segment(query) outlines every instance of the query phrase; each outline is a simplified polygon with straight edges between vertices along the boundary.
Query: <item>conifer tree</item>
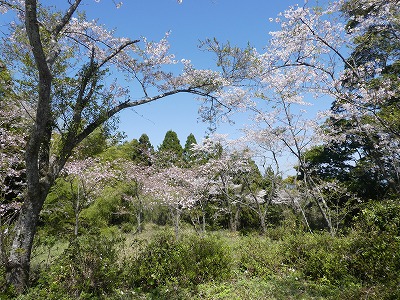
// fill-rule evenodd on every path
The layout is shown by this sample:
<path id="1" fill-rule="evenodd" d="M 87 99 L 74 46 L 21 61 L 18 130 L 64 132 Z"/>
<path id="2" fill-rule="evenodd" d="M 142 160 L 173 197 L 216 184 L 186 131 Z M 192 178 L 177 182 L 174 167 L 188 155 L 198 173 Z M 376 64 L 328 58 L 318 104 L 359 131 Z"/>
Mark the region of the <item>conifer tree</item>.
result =
<path id="1" fill-rule="evenodd" d="M 178 155 L 182 155 L 183 151 L 180 141 L 177 135 L 177 133 L 172 130 L 168 130 L 166 134 L 162 143 L 159 147 L 159 151 L 170 151 L 175 153 Z"/>
<path id="2" fill-rule="evenodd" d="M 183 156 L 184 160 L 186 163 L 190 163 L 193 159 L 192 155 L 193 155 L 192 145 L 197 144 L 197 142 L 195 136 L 191 133 L 190 133 L 186 140 L 185 146 L 183 150 Z"/>

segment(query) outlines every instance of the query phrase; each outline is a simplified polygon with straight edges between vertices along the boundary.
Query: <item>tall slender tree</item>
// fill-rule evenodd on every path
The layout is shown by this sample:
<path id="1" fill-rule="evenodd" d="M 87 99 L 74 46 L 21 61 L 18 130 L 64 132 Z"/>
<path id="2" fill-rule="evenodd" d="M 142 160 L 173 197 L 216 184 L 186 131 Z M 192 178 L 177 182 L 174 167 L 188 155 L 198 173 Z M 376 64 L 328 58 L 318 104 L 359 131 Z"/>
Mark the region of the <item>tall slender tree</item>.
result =
<path id="1" fill-rule="evenodd" d="M 193 146 L 197 144 L 197 142 L 195 137 L 192 133 L 187 137 L 183 151 L 183 158 L 185 162 L 185 163 L 190 164 L 190 162 L 194 160 L 193 153 L 194 155 Z"/>
<path id="2" fill-rule="evenodd" d="M 172 130 L 166 132 L 163 142 L 158 148 L 158 155 L 159 157 L 158 162 L 164 164 L 165 166 L 176 165 L 180 165 L 183 163 L 182 160 L 183 150 L 176 132 Z"/>

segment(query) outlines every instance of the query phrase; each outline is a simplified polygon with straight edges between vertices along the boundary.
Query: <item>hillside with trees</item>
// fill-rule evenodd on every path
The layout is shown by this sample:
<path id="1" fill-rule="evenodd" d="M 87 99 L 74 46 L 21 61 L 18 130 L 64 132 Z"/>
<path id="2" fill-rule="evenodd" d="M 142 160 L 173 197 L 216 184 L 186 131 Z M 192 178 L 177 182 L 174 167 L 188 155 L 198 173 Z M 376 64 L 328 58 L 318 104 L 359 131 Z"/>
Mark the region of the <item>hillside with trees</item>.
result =
<path id="1" fill-rule="evenodd" d="M 17 21 L 10 23 L 0 43 L 0 251 L 0 299 L 400 299 L 400 47 L 400 1 L 345 0 L 313 6 L 309 3 L 291 7 L 274 20 L 280 29 L 272 33 L 261 53 L 250 45 L 241 48 L 216 38 L 203 40 L 198 47 L 214 57 L 217 63 L 214 70 L 198 70 L 187 60 L 182 60 L 182 73 L 176 74 L 172 66 L 178 64 L 169 50 L 168 35 L 158 42 L 118 37 L 96 20 L 87 20 L 81 0 L 69 1 L 62 6 L 34 0 L 0 1 L 0 13 L 14 15 Z M 153 145 L 147 132 L 129 141 L 118 129 L 118 112 L 183 93 L 200 99 L 199 117 L 210 124 L 210 131 L 203 139 L 192 134 L 181 137 L 171 128 L 160 145 Z M 249 115 L 251 120 L 242 130 L 243 136 L 236 139 L 214 132 L 220 121 L 242 113 Z M 329 109 L 312 116 L 309 108 L 315 100 L 329 102 Z M 122 78 L 126 78 L 137 94 L 134 98 Z M 285 167 L 289 162 L 292 168 L 288 173 Z"/>

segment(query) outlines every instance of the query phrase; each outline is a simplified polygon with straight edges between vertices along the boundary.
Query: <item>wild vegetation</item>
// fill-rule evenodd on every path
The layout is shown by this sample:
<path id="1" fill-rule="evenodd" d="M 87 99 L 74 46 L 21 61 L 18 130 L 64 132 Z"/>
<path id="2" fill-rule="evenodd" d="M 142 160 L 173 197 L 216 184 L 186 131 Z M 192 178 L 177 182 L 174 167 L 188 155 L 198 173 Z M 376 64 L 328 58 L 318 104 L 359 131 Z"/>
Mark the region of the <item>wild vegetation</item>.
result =
<path id="1" fill-rule="evenodd" d="M 249 46 L 243 49 L 211 39 L 202 42 L 201 47 L 217 56 L 217 70 L 198 70 L 184 59 L 182 74 L 177 75 L 167 69 L 174 63 L 166 37 L 159 42 L 141 41 L 118 38 L 94 21 L 87 21 L 80 10 L 81 0 L 69 1 L 65 12 L 32 0 L 18 1 L 0 1 L 0 13 L 15 13 L 20 22 L 12 23 L 1 43 L 2 59 L 0 66 L 0 259 L 0 297 L 23 299 L 394 299 L 400 298 L 400 202 L 399 1 L 354 0 L 333 2 L 325 7 L 301 6 L 291 7 L 275 20 L 282 29 L 272 33 L 264 54 Z M 245 111 L 252 116 L 251 126 L 245 127 L 243 139 L 233 140 L 212 132 L 200 142 L 191 133 L 183 144 L 173 130 L 168 131 L 161 145 L 154 147 L 146 134 L 130 141 L 123 140 L 116 130 L 115 115 L 123 109 L 148 103 L 178 93 L 191 93 L 202 98 L 201 117 L 215 125 L 232 114 Z M 125 73 L 144 94 L 133 99 L 119 82 L 107 80 L 106 72 Z M 305 109 L 313 96 L 332 103 L 329 110 L 311 119 Z M 287 174 L 282 168 L 282 160 L 292 161 L 294 172 Z"/>

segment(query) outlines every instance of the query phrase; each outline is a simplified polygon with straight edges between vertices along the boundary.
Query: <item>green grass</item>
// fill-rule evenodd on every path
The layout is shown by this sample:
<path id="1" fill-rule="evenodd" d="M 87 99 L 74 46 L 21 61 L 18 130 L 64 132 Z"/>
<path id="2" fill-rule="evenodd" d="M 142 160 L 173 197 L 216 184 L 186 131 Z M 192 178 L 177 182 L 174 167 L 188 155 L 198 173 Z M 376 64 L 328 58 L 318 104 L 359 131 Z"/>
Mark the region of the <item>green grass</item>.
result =
<path id="1" fill-rule="evenodd" d="M 65 250 L 69 246 L 69 242 L 65 240 L 55 240 L 55 239 L 49 242 L 40 243 L 33 249 L 31 261 L 31 269 L 36 270 L 40 268 L 46 268 L 50 266 Z"/>
<path id="2" fill-rule="evenodd" d="M 153 262 L 161 265 L 157 272 L 161 272 L 164 265 L 169 268 L 182 259 L 183 270 L 188 271 L 191 276 L 196 275 L 179 255 L 188 255 L 185 244 L 178 246 L 177 250 L 172 246 L 174 252 L 159 260 L 155 256 L 147 257 L 145 251 L 157 251 L 158 244 L 153 241 L 163 241 L 160 236 L 170 237 L 173 244 L 173 228 L 146 224 L 143 232 L 139 234 L 124 233 L 113 229 L 108 231 L 121 236 L 122 247 L 115 245 L 118 249 L 119 257 L 111 267 L 116 269 L 110 273 L 118 282 L 106 295 L 94 297 L 89 294 L 82 294 L 79 299 L 194 299 L 225 299 L 229 300 L 242 299 L 355 299 L 393 299 L 394 291 L 399 285 L 395 281 L 387 282 L 363 282 L 351 268 L 357 256 L 351 252 L 355 241 L 358 241 L 359 235 L 332 238 L 328 234 L 320 233 L 312 235 L 307 233 L 285 233 L 281 228 L 266 236 L 252 234 L 245 236 L 227 231 L 210 232 L 206 234 L 208 239 L 205 245 L 211 242 L 229 252 L 230 260 L 229 271 L 224 278 L 213 277 L 202 279 L 197 283 L 195 276 L 193 281 L 180 282 L 179 274 L 172 275 L 179 277 L 163 278 L 174 273 L 172 268 L 170 273 L 157 273 L 159 285 L 140 286 L 140 282 L 146 282 L 145 278 L 135 281 L 135 274 L 141 269 L 142 274 L 147 274 L 146 267 L 142 268 L 145 259 L 150 259 L 148 268 L 152 267 Z M 68 246 L 68 241 L 47 237 L 37 242 L 32 261 L 32 270 L 38 270 L 35 276 L 39 276 L 54 264 Z M 184 227 L 181 232 L 181 239 L 194 245 L 200 245 L 201 236 L 189 227 Z M 20 300 L 41 299 L 40 286 L 32 288 L 28 294 L 19 298 Z M 60 278 L 55 268 L 47 280 L 51 280 L 53 275 Z M 202 251 L 197 249 L 200 258 L 207 260 Z M 210 248 L 214 253 L 218 253 L 218 248 Z M 71 298 L 65 294 L 65 299 L 77 299 Z M 57 299 L 48 295 L 47 299 Z M 165 255 L 163 251 L 156 255 Z M 168 259 L 174 259 L 170 265 Z M 278 235 L 278 231 L 284 233 Z"/>
<path id="3" fill-rule="evenodd" d="M 272 277 L 268 279 L 240 277 L 230 282 L 225 282 L 220 284 L 208 283 L 199 287 L 199 291 L 196 299 L 216 299 L 221 300 L 262 299 L 268 300 L 283 299 L 336 299 L 351 299 L 352 296 L 358 295 L 359 287 L 354 287 L 351 292 L 348 287 L 344 293 L 339 287 L 335 287 L 327 285 L 316 284 L 294 275 L 293 276 L 277 277 Z M 357 296 L 352 299 L 359 299 Z"/>

